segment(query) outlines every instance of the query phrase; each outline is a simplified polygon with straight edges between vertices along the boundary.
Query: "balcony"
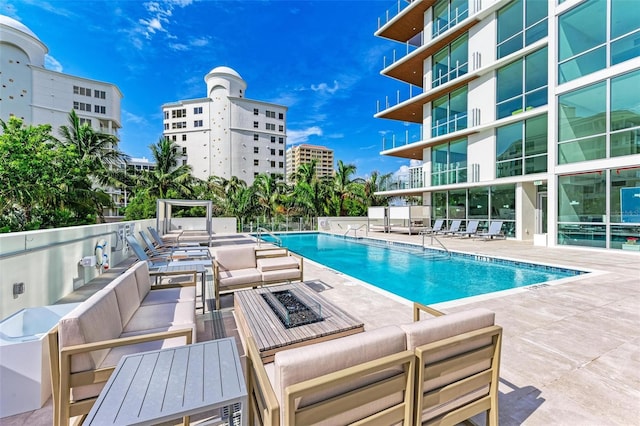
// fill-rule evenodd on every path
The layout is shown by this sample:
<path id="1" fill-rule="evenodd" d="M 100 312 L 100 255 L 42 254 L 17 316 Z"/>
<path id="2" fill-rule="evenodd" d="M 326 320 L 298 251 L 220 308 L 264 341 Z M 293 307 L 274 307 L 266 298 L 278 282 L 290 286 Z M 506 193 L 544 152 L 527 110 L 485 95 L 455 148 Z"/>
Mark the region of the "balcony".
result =
<path id="1" fill-rule="evenodd" d="M 413 1 L 397 0 L 390 8 L 386 10 L 383 16 L 378 18 L 378 29 L 375 33 L 376 36 L 385 38 L 396 41 L 405 42 L 411 39 L 423 30 L 424 26 L 424 14 L 435 2 L 435 0 L 419 0 Z"/>

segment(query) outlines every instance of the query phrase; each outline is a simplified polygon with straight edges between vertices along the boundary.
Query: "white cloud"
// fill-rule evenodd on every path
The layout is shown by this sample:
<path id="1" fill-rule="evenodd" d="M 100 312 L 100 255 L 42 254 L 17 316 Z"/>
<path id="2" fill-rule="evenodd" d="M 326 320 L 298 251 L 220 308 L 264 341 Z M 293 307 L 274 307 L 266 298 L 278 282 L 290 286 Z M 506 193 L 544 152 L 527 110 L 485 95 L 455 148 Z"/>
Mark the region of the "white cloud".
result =
<path id="1" fill-rule="evenodd" d="M 317 126 L 313 126 L 308 128 L 300 130 L 287 130 L 287 145 L 291 145 L 308 142 L 310 136 L 322 136 L 323 133 L 321 128 Z"/>
<path id="2" fill-rule="evenodd" d="M 334 93 L 341 88 L 340 87 L 338 83 L 335 79 L 333 83 L 333 87 L 331 87 L 326 83 L 321 83 L 317 85 L 311 85 L 311 90 L 325 94 L 326 93 L 330 94 L 334 94 Z"/>
<path id="3" fill-rule="evenodd" d="M 63 67 L 61 63 L 52 56 L 47 54 L 46 56 L 45 54 L 45 68 L 51 70 L 58 72 L 62 72 L 63 71 Z"/>
<path id="4" fill-rule="evenodd" d="M 402 165 L 399 169 L 394 172 L 393 173 L 393 178 L 396 179 L 402 177 L 407 177 L 409 172 L 409 168 L 412 167 L 418 166 L 423 164 L 423 162 L 419 160 L 412 160 L 414 159 L 410 160 L 409 165 Z"/>
<path id="5" fill-rule="evenodd" d="M 123 110 L 122 113 L 125 122 L 130 123 L 132 123 L 140 125 L 142 124 L 146 124 L 147 122 L 145 118 Z"/>

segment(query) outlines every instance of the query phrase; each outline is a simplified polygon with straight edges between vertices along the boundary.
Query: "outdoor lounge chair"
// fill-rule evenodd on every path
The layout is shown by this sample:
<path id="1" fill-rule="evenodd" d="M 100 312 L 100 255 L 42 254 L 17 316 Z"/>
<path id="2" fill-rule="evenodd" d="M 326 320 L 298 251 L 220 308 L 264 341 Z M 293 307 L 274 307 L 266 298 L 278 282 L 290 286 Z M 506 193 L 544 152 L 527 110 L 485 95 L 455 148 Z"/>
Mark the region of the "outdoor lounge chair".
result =
<path id="1" fill-rule="evenodd" d="M 453 220 L 449 228 L 438 232 L 433 232 L 436 234 L 440 233 L 441 234 L 446 236 L 447 235 L 454 234 L 458 232 L 461 225 L 462 220 Z"/>
<path id="2" fill-rule="evenodd" d="M 179 236 L 177 234 L 172 236 L 169 238 L 164 238 L 159 234 L 158 230 L 150 226 L 146 227 L 156 243 L 156 247 L 172 247 L 174 248 L 186 246 L 193 247 L 200 247 L 200 244 L 194 242 L 188 243 L 180 243 L 178 240 Z"/>
<path id="3" fill-rule="evenodd" d="M 479 221 L 475 220 L 470 220 L 467 224 L 466 229 L 463 231 L 459 231 L 454 233 L 455 236 L 458 236 L 463 237 L 468 236 L 470 237 L 476 234 L 477 234 L 477 229 L 479 225 Z"/>
<path id="4" fill-rule="evenodd" d="M 487 232 L 477 233 L 474 237 L 481 237 L 485 240 L 496 238 L 506 238 L 502 231 L 503 221 L 495 221 L 491 223 Z"/>
<path id="5" fill-rule="evenodd" d="M 134 237 L 127 234 L 126 238 L 129 246 L 134 252 L 137 258 L 141 261 L 147 261 L 151 271 L 156 270 L 160 267 L 179 264 L 185 266 L 201 264 L 205 267 L 212 267 L 212 259 L 186 260 L 175 261 L 168 257 L 150 257 Z"/>
<path id="6" fill-rule="evenodd" d="M 432 228 L 428 228 L 421 231 L 421 234 L 428 234 L 426 235 L 432 234 L 436 234 L 442 232 L 442 228 L 444 224 L 444 219 L 437 219 L 434 224 Z"/>
<path id="7" fill-rule="evenodd" d="M 171 260 L 192 259 L 211 258 L 210 254 L 207 248 L 190 248 L 186 247 L 178 248 L 160 248 L 154 245 L 152 240 L 141 230 L 139 233 L 147 247 L 147 252 L 151 253 L 151 257 L 161 257 L 170 256 Z"/>

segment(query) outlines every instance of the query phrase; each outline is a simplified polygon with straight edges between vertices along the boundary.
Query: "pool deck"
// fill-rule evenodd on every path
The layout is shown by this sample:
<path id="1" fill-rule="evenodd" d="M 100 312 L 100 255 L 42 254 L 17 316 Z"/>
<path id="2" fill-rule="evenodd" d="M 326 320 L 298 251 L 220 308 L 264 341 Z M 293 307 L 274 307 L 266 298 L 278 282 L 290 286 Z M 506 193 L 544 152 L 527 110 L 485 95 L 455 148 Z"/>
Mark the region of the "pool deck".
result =
<path id="1" fill-rule="evenodd" d="M 477 239 L 439 238 L 449 250 L 588 270 L 595 273 L 562 280 L 548 285 L 539 285 L 434 306 L 446 312 L 460 311 L 474 307 L 484 307 L 496 311 L 496 321 L 504 330 L 500 379 L 500 425 L 640 425 L 640 253 L 621 251 L 606 251 L 564 247 L 550 248 L 533 246 L 531 242 L 504 240 L 481 241 Z M 412 321 L 411 302 L 390 296 L 366 284 L 310 261 L 305 261 L 305 280 L 310 287 L 363 321 L 366 329 Z M 204 313 L 198 317 L 198 341 L 238 335 L 233 312 L 233 294 L 222 295 L 222 310 Z M 41 410 L 0 420 L 1 425 L 51 424 L 51 400 Z M 370 233 L 368 237 L 421 244 L 422 236 L 402 234 Z"/>

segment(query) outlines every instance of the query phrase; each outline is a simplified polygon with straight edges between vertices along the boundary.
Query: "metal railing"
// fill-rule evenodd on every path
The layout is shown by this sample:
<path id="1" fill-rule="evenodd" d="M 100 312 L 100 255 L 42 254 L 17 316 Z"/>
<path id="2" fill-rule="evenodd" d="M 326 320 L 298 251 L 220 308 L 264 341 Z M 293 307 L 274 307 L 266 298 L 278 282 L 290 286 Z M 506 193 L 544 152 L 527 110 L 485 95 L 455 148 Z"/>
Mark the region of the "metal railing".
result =
<path id="1" fill-rule="evenodd" d="M 422 230 L 424 231 L 420 231 L 420 235 L 422 235 L 422 247 L 425 248 L 425 236 L 430 236 L 431 238 L 430 246 L 434 246 L 433 245 L 434 239 L 438 244 L 446 253 L 450 258 L 451 254 L 449 250 L 444 245 L 435 235 L 432 230 Z"/>
<path id="2" fill-rule="evenodd" d="M 354 231 L 354 235 L 357 239 L 357 231 L 361 229 L 367 225 L 361 224 L 363 225 L 361 225 L 357 227 L 353 227 L 352 225 L 348 225 L 348 228 L 344 234 L 345 238 L 349 232 Z"/>
<path id="3" fill-rule="evenodd" d="M 259 227 L 258 227 L 256 231 L 257 232 L 256 237 L 257 242 L 259 247 L 261 246 L 261 242 L 278 245 L 276 246 L 281 247 L 282 247 L 282 240 L 278 237 L 265 228 Z M 275 241 L 269 241 L 262 238 L 263 233 L 271 237 Z"/>

